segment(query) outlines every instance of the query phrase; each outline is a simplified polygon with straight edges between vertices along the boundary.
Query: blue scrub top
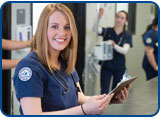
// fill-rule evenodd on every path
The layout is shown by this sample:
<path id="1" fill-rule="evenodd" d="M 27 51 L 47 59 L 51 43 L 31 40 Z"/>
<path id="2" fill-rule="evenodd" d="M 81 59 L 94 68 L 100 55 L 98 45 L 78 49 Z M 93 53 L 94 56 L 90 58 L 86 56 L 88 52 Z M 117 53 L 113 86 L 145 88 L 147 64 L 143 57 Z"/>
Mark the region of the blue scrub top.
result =
<path id="1" fill-rule="evenodd" d="M 154 48 L 154 56 L 157 63 L 158 65 L 158 46 L 155 44 L 158 44 L 158 32 L 153 29 L 150 30 L 144 35 L 143 42 L 145 46 L 148 46 Z M 150 63 L 149 63 L 146 53 L 145 53 L 143 61 L 143 68 L 146 70 L 148 74 L 147 79 L 150 79 L 158 75 L 158 72 L 154 70 Z"/>
<path id="2" fill-rule="evenodd" d="M 103 40 L 105 41 L 109 40 L 113 40 L 116 44 L 122 47 L 123 47 L 124 44 L 127 43 L 130 45 L 131 48 L 133 46 L 132 41 L 132 36 L 129 32 L 125 31 L 124 31 L 118 35 L 116 33 L 113 28 L 102 28 L 102 34 L 98 34 L 102 36 L 103 36 Z M 125 70 L 126 68 L 125 61 L 126 63 L 125 57 L 126 56 L 122 54 L 117 52 L 118 51 L 113 50 L 113 59 L 108 61 L 104 61 L 103 64 L 103 66 L 102 67 L 107 69 L 118 70 Z"/>
<path id="3" fill-rule="evenodd" d="M 64 72 L 66 68 L 65 63 L 62 59 L 60 59 L 61 65 L 61 71 L 58 70 L 52 74 L 46 69 L 44 65 L 42 65 L 36 53 L 37 52 L 31 52 L 31 53 L 21 60 L 17 67 L 15 71 L 14 78 L 14 84 L 15 86 L 17 99 L 19 100 L 24 97 L 40 97 L 41 101 L 42 111 L 45 112 L 60 110 L 63 110 L 69 108 L 74 107 L 78 105 L 78 97 L 74 83 L 72 78 L 71 75 L 65 74 Z M 66 90 L 59 84 L 62 83 L 67 89 L 68 87 L 60 76 L 61 75 L 66 80 L 70 88 L 70 90 L 68 93 L 64 94 L 62 93 Z M 77 75 L 76 69 L 73 73 L 76 82 L 80 81 L 79 80 L 78 73 Z M 21 114 L 23 114 L 22 110 L 20 105 L 20 110 Z M 60 83 L 56 81 L 55 76 L 60 82 Z"/>

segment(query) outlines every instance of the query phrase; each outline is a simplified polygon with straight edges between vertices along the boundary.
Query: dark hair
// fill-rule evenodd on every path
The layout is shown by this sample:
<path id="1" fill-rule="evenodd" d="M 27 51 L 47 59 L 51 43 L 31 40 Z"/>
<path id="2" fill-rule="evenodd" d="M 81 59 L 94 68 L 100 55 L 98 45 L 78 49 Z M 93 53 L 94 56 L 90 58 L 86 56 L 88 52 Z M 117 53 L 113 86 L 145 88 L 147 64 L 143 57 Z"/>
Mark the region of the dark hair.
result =
<path id="1" fill-rule="evenodd" d="M 158 24 L 158 14 L 154 19 L 152 23 L 153 24 L 148 25 L 146 30 L 142 36 L 143 36 L 143 38 L 147 31 L 150 31 L 148 30 L 152 29 L 152 27 L 156 27 Z"/>
<path id="2" fill-rule="evenodd" d="M 123 13 L 126 15 L 126 20 L 128 20 L 128 13 L 126 11 L 123 10 L 119 11 L 117 14 L 116 12 L 116 16 L 120 13 L 122 12 Z M 123 30 L 127 29 L 126 28 L 126 25 L 124 25 Z"/>

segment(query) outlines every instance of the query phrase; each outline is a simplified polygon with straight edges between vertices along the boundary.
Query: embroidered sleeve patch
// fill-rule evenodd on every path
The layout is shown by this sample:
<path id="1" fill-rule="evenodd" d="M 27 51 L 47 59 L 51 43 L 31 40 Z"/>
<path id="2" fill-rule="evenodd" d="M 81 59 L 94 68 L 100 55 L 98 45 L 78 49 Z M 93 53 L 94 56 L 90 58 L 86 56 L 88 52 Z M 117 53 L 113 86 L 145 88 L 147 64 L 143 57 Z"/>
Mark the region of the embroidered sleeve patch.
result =
<path id="1" fill-rule="evenodd" d="M 151 38 L 147 38 L 146 41 L 147 44 L 151 44 L 152 43 L 152 39 Z"/>
<path id="2" fill-rule="evenodd" d="M 19 79 L 22 81 L 26 81 L 30 80 L 30 79 L 32 76 L 32 70 L 28 67 L 23 67 L 19 72 Z"/>

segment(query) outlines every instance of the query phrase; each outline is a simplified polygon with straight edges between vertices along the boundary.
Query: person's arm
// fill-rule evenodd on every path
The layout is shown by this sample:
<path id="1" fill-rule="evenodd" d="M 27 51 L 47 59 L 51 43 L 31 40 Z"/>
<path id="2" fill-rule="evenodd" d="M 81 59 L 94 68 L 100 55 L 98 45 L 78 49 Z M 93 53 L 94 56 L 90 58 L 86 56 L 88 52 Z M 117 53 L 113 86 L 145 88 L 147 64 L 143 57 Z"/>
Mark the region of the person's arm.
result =
<path id="1" fill-rule="evenodd" d="M 19 62 L 21 59 L 14 59 L 10 60 L 6 59 L 2 59 L 2 70 L 6 70 L 16 67 Z"/>
<path id="2" fill-rule="evenodd" d="M 78 115 L 83 115 L 83 111 L 82 111 L 80 106 L 79 106 L 72 108 L 64 110 L 58 111 L 46 112 L 42 112 L 41 103 L 41 98 L 31 97 L 23 97 L 25 98 L 21 98 L 20 101 L 22 108 L 24 116 L 25 115 L 75 115 L 73 114 Z"/>
<path id="3" fill-rule="evenodd" d="M 100 27 L 98 27 L 98 22 L 96 21 L 93 26 L 92 31 L 97 33 L 98 34 L 102 34 L 102 28 Z M 100 20 L 101 19 L 104 13 L 104 9 L 102 8 L 99 9 L 99 13 L 98 20 Z"/>
<path id="4" fill-rule="evenodd" d="M 126 55 L 128 52 L 130 48 L 130 45 L 126 43 L 126 44 L 123 45 L 123 47 L 119 46 L 116 44 L 114 47 L 115 50 L 120 53 L 124 55 Z"/>
<path id="5" fill-rule="evenodd" d="M 154 48 L 147 46 L 146 45 L 145 50 L 146 54 L 149 62 L 154 69 L 154 70 L 158 71 L 158 64 L 156 62 L 154 55 Z"/>
<path id="6" fill-rule="evenodd" d="M 112 41 L 113 48 L 118 52 L 124 55 L 126 55 L 128 52 L 130 48 L 130 45 L 127 43 L 124 44 L 123 47 L 120 46 L 116 44 L 113 40 L 109 40 L 111 43 Z"/>
<path id="7" fill-rule="evenodd" d="M 84 115 L 84 112 L 83 111 L 84 110 L 86 114 L 102 114 L 107 106 L 109 105 L 110 101 L 114 94 L 110 94 L 112 95 L 102 95 L 98 97 L 94 98 L 92 97 L 84 104 L 83 105 L 81 108 L 81 106 L 78 106 L 63 110 L 47 112 L 43 112 L 42 110 L 41 103 L 41 98 L 37 97 L 24 97 L 20 99 L 21 107 L 22 105 L 23 114 L 26 115 Z M 82 108 L 83 106 L 83 110 L 82 111 Z"/>
<path id="8" fill-rule="evenodd" d="M 88 96 L 84 95 L 84 94 L 78 81 L 77 84 L 78 88 L 79 86 L 80 92 L 78 92 L 78 102 L 80 105 L 85 103 L 90 99 L 93 97 L 96 98 L 101 97 L 101 95 L 92 96 Z"/>
<path id="9" fill-rule="evenodd" d="M 102 30 L 103 31 L 101 27 L 98 27 L 98 23 L 99 22 L 95 22 L 93 26 L 92 31 L 98 34 L 102 34 Z M 97 29 L 98 28 L 98 31 Z"/>
<path id="10" fill-rule="evenodd" d="M 79 83 L 78 81 L 77 84 L 78 88 L 79 86 L 80 92 L 78 92 L 78 102 L 79 104 L 83 104 L 87 102 L 91 97 L 92 96 L 85 96 L 83 92 Z"/>
<path id="11" fill-rule="evenodd" d="M 31 40 L 24 41 L 20 41 L 8 40 L 2 38 L 2 49 L 7 50 L 13 50 L 25 48 L 30 47 L 31 42 L 32 38 L 31 39 Z"/>
<path id="12" fill-rule="evenodd" d="M 129 93 L 130 85 L 128 85 L 128 86 L 123 88 L 120 93 L 116 96 L 114 96 L 116 97 L 112 99 L 109 104 L 121 104 L 125 102 L 128 97 Z M 92 97 L 96 99 L 102 96 L 103 95 L 91 96 L 85 96 L 81 89 L 79 82 L 78 81 L 77 85 L 80 89 L 81 92 L 78 92 L 78 98 L 79 104 L 83 104 L 87 102 L 88 101 L 90 101 L 88 100 L 92 98 Z"/>

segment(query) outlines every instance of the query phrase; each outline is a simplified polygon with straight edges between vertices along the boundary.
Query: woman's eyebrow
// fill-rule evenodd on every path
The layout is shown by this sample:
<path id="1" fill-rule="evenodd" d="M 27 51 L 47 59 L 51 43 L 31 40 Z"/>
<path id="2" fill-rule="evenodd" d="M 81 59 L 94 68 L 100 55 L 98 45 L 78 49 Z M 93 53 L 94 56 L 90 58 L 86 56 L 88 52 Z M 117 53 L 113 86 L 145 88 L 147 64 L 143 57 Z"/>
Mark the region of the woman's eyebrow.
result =
<path id="1" fill-rule="evenodd" d="M 52 22 L 54 23 L 49 23 L 52 24 L 58 24 L 60 23 Z"/>

